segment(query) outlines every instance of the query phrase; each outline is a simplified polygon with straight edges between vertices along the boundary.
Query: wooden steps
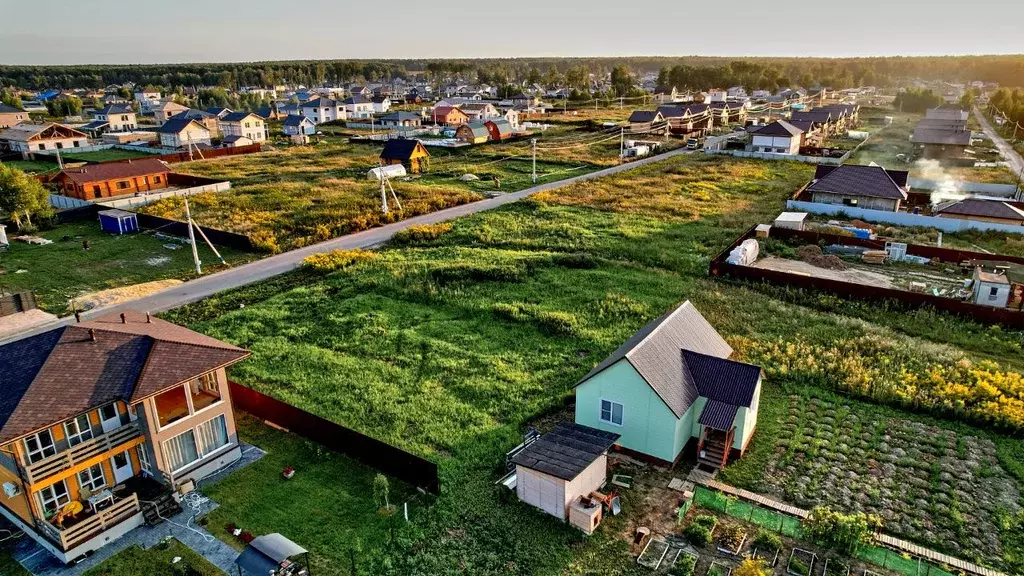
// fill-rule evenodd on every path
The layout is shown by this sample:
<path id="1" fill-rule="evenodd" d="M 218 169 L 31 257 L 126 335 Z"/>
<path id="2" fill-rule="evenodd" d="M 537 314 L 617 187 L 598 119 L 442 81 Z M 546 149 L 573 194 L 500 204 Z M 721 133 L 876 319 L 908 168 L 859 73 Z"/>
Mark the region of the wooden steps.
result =
<path id="1" fill-rule="evenodd" d="M 148 525 L 153 526 L 160 524 L 166 519 L 178 514 L 182 511 L 180 504 L 176 501 L 171 493 L 166 493 L 149 502 L 142 502 L 141 505 L 144 519 Z"/>

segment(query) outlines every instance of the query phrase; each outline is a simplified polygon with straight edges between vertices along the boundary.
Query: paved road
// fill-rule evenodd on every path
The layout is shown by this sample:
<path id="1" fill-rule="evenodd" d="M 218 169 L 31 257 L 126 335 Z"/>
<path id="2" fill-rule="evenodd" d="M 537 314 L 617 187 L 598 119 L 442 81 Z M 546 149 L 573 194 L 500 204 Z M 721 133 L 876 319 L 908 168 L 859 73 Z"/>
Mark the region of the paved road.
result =
<path id="1" fill-rule="evenodd" d="M 1024 169 L 1024 160 L 1017 152 L 993 127 L 979 109 L 976 105 L 973 110 L 976 117 L 984 132 L 995 144 L 1015 175 L 1020 175 Z"/>
<path id="2" fill-rule="evenodd" d="M 553 190 L 581 182 L 619 173 L 694 151 L 679 149 L 593 172 L 503 195 L 418 216 L 376 228 L 344 236 L 266 258 L 189 281 L 177 286 L 134 300 L 91 310 L 83 314 L 84 319 L 130 309 L 153 312 L 161 312 L 209 297 L 221 292 L 270 278 L 293 270 L 300 266 L 304 258 L 312 254 L 341 249 L 367 248 L 383 244 L 398 232 L 411 226 L 437 223 L 499 207 L 541 192 Z M 67 317 L 0 340 L 0 342 L 14 340 L 74 322 L 74 317 Z"/>

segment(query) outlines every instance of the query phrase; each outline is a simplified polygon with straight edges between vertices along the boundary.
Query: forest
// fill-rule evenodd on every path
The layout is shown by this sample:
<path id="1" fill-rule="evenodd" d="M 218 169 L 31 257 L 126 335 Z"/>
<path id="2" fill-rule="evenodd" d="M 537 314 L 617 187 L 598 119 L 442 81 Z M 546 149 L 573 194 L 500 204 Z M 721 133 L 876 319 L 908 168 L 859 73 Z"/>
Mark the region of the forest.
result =
<path id="1" fill-rule="evenodd" d="M 535 83 L 586 90 L 591 73 L 602 79 L 618 67 L 634 75 L 658 72 L 663 84 L 682 88 L 733 85 L 769 89 L 790 85 L 827 85 L 837 89 L 860 86 L 891 86 L 909 79 L 943 80 L 952 82 L 985 81 L 1007 86 L 1024 86 L 1024 55 L 993 56 L 897 57 L 828 59 L 822 58 L 727 58 L 694 56 L 680 57 L 560 58 L 525 58 L 458 60 L 319 60 L 234 63 L 197 63 L 142 65 L 11 66 L 0 66 L 0 85 L 25 89 L 66 88 L 96 88 L 129 82 L 171 88 L 181 86 L 216 86 L 233 89 L 245 86 L 271 86 L 283 83 L 311 85 L 357 81 L 374 81 L 414 77 L 433 82 L 456 79 L 501 85 Z"/>

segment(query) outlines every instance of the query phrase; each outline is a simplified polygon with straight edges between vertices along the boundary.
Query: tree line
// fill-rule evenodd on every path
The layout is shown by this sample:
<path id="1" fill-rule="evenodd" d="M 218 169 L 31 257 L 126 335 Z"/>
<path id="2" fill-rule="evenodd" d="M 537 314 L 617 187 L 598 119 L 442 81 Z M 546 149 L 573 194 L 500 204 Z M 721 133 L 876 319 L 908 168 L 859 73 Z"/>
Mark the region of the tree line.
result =
<path id="1" fill-rule="evenodd" d="M 48 88 L 98 88 L 132 82 L 138 85 L 150 84 L 165 87 L 204 86 L 234 89 L 244 86 L 271 86 L 283 83 L 313 85 L 415 78 L 430 82 L 454 80 L 474 81 L 498 86 L 536 84 L 588 90 L 591 76 L 604 79 L 617 70 L 633 77 L 656 72 L 665 87 L 698 88 L 736 86 L 771 89 L 793 85 L 808 87 L 815 85 L 830 86 L 837 89 L 870 85 L 887 88 L 909 79 L 940 80 L 961 83 L 978 80 L 1009 86 L 1024 86 L 1024 56 L 996 56 L 896 57 L 827 59 L 818 58 L 627 57 L 617 58 L 531 58 L 420 60 L 319 60 L 237 63 L 207 63 L 136 65 L 0 66 L 0 85 L 37 90 Z"/>

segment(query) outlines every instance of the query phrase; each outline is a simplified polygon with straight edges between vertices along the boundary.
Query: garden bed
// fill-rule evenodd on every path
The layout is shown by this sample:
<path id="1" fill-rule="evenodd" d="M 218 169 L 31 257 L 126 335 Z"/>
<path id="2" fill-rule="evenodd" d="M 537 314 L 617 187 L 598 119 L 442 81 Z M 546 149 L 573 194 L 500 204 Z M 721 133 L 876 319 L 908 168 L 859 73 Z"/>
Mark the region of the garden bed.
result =
<path id="1" fill-rule="evenodd" d="M 654 570 L 659 568 L 669 551 L 669 544 L 663 540 L 658 540 L 651 538 L 637 559 L 637 564 Z"/>
<path id="2" fill-rule="evenodd" d="M 817 557 L 815 553 L 799 548 L 794 548 L 791 553 L 786 568 L 786 573 L 792 576 L 811 576 Z"/>

